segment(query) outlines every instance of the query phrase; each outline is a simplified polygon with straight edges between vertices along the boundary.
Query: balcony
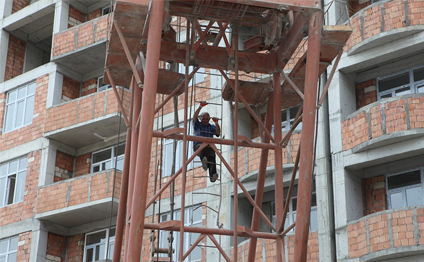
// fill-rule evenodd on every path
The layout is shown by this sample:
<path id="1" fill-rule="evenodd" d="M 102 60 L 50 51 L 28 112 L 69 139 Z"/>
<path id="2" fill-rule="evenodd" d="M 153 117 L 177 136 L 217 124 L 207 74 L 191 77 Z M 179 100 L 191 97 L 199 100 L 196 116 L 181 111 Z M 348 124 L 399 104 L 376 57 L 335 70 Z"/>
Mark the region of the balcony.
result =
<path id="1" fill-rule="evenodd" d="M 60 104 L 47 109 L 44 131 L 44 136 L 55 140 L 70 146 L 77 148 L 104 140 L 107 138 L 118 134 L 119 127 L 123 133 L 126 129 L 124 120 L 120 116 L 120 112 L 117 101 L 112 89 L 109 89 L 99 92 Z M 131 93 L 125 89 L 117 89 L 121 98 L 123 91 L 123 105 L 125 109 L 129 110 L 130 99 Z M 127 115 L 130 113 L 127 111 Z"/>
<path id="2" fill-rule="evenodd" d="M 119 201 L 119 197 L 121 178 L 121 173 L 116 171 L 116 178 L 114 183 L 115 170 L 107 170 L 101 172 L 82 176 L 70 179 L 44 186 L 38 188 L 38 195 L 36 211 L 36 218 L 67 227 L 71 227 L 103 219 L 109 217 L 112 208 L 112 216 L 116 216 Z"/>
<path id="3" fill-rule="evenodd" d="M 370 259 L 378 257 L 379 261 L 385 258 L 404 256 L 412 255 L 418 251 L 422 253 L 424 249 L 423 243 L 424 243 L 423 231 L 424 225 L 424 209 L 421 207 L 411 207 L 400 209 L 383 211 L 369 215 L 358 220 L 350 222 L 347 226 L 349 249 L 349 258 L 361 258 L 360 261 L 370 261 Z"/>
<path id="4" fill-rule="evenodd" d="M 52 51 L 51 60 L 81 74 L 93 71 L 93 69 L 103 68 L 105 64 L 106 42 L 108 35 L 108 29 L 109 15 L 105 15 L 98 18 L 71 28 L 56 34 L 53 37 Z"/>
<path id="5" fill-rule="evenodd" d="M 342 135 L 343 151 L 352 150 L 352 153 L 356 153 L 398 142 L 403 141 L 422 136 L 424 135 L 424 105 L 424 94 L 415 94 L 381 100 L 373 103 L 362 108 L 349 116 L 342 123 Z"/>
<path id="6" fill-rule="evenodd" d="M 422 1 L 414 0 L 405 2 L 401 0 L 386 1 L 380 1 L 365 8 L 355 14 L 350 18 L 349 23 L 352 26 L 353 32 L 346 44 L 345 50 L 350 55 L 375 47 L 381 46 L 381 45 L 398 39 L 404 37 L 424 31 L 423 24 L 423 20 L 421 16 L 422 10 Z"/>

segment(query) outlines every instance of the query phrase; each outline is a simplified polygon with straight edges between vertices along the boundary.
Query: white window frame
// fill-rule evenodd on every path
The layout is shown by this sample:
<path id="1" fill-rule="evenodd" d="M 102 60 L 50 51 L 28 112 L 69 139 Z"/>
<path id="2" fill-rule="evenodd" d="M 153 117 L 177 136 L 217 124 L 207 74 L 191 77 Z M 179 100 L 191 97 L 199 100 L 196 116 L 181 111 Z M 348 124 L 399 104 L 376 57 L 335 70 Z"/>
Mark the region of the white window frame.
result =
<path id="1" fill-rule="evenodd" d="M 103 7 L 101 11 L 102 15 L 103 16 L 109 14 L 113 11 L 112 8 L 112 6 L 110 5 L 106 5 L 108 6 Z"/>
<path id="2" fill-rule="evenodd" d="M 184 225 L 187 226 L 202 227 L 203 214 L 202 209 L 202 205 L 198 205 L 194 206 L 185 208 L 185 220 Z M 201 235 L 197 233 L 192 233 L 184 232 L 184 251 L 185 253 L 198 238 Z M 179 253 L 179 232 L 174 232 L 173 235 L 174 238 L 173 243 L 173 249 L 175 250 L 172 261 L 178 261 Z M 160 247 L 164 248 L 168 248 L 168 238 L 169 232 L 161 230 L 160 233 Z M 163 214 L 160 217 L 161 222 L 168 221 L 170 220 L 170 212 Z M 181 220 L 181 210 L 174 210 L 174 220 Z M 191 253 L 184 261 L 190 262 L 201 261 L 201 257 L 198 259 L 191 259 Z M 197 215 L 200 210 L 200 217 L 195 219 L 194 214 L 195 210 Z M 192 251 L 196 250 L 201 252 L 201 247 L 197 247 Z M 162 257 L 167 255 L 163 254 Z"/>
<path id="3" fill-rule="evenodd" d="M 17 258 L 17 252 L 18 246 L 19 236 L 15 236 L 7 238 L 3 239 L 0 239 L 0 246 L 6 242 L 6 252 L 1 253 L 1 248 L 0 251 L 0 259 L 4 258 L 5 260 L 3 261 L 9 261 L 10 256 L 11 256 L 15 255 Z M 12 248 L 11 245 L 12 241 L 16 243 L 16 250 L 13 246 Z M 15 261 L 17 261 L 16 258 Z"/>
<path id="4" fill-rule="evenodd" d="M 105 248 L 104 254 L 100 258 L 100 260 L 91 260 L 94 261 L 99 261 L 106 260 L 106 258 L 111 260 L 113 255 L 113 248 L 115 241 L 115 234 L 114 236 L 110 236 L 110 232 L 111 230 L 115 230 L 115 228 L 108 229 L 107 227 L 106 229 L 99 230 L 88 233 L 85 235 L 84 246 L 84 254 L 83 261 L 86 262 L 87 260 L 87 250 L 90 248 L 94 248 L 94 250 L 95 250 L 95 247 L 104 244 Z M 96 234 L 104 231 L 106 232 L 105 241 L 104 243 L 100 242 L 95 244 L 87 245 L 87 238 L 91 235 Z M 94 251 L 92 256 L 96 256 L 95 255 Z M 107 256 L 106 257 L 106 252 L 108 252 Z"/>
<path id="5" fill-rule="evenodd" d="M 404 94 L 423 93 L 424 93 L 424 79 L 417 81 L 415 81 L 414 76 L 414 72 L 417 70 L 424 69 L 423 65 L 420 67 L 405 70 L 386 76 L 377 78 L 377 100 L 398 96 L 400 96 Z M 401 86 L 396 87 L 380 92 L 380 81 L 383 81 L 389 78 L 390 78 L 403 75 L 403 74 L 408 73 L 409 82 L 408 83 Z M 405 89 L 405 88 L 409 89 L 409 91 L 405 93 L 405 91 L 401 93 L 396 93 L 400 90 Z"/>
<path id="6" fill-rule="evenodd" d="M 166 156 L 168 152 L 166 151 L 171 150 L 171 156 L 173 153 L 173 139 L 164 139 L 163 142 L 162 165 L 162 177 L 167 177 L 171 175 L 172 162 L 172 158 L 167 160 Z M 183 140 L 175 140 L 177 143 L 177 147 L 175 161 L 175 173 L 180 169 L 182 165 L 183 153 Z M 196 156 L 190 163 L 187 167 L 188 170 L 201 166 L 201 162 L 196 160 Z M 188 141 L 188 158 L 193 155 L 194 151 L 193 150 L 193 141 Z M 190 122 L 189 126 L 190 130 L 189 135 L 193 135 L 193 131 L 194 127 L 192 122 L 193 121 L 189 120 Z M 183 123 L 180 123 L 179 127 L 183 127 Z M 172 126 L 166 129 L 174 128 Z"/>
<path id="7" fill-rule="evenodd" d="M 25 156 L 0 164 L 0 208 L 6 206 L 21 202 L 22 202 L 25 190 L 26 171 L 27 171 L 28 158 L 29 157 Z M 13 196 L 11 195 L 12 185 L 12 180 L 14 180 L 13 187 Z M 9 201 L 12 196 L 12 202 Z"/>
<path id="8" fill-rule="evenodd" d="M 284 115 L 286 116 L 286 120 L 281 122 L 282 131 L 284 132 L 288 132 L 295 121 L 296 115 L 300 107 L 300 105 L 298 105 L 296 106 L 287 108 L 281 111 L 282 116 Z M 297 131 L 302 129 L 302 122 L 300 122 L 294 130 Z M 291 114 L 290 111 L 296 108 L 297 108 L 296 113 Z M 272 132 L 270 133 L 274 134 L 274 123 L 272 126 Z"/>
<path id="9" fill-rule="evenodd" d="M 402 201 L 402 207 L 396 207 L 399 208 L 413 206 L 408 203 L 406 192 L 408 189 L 419 188 L 421 189 L 422 200 L 424 204 L 424 185 L 423 187 L 424 175 L 423 168 L 419 168 L 417 169 L 412 169 L 400 172 L 389 174 L 387 174 L 385 178 L 386 184 L 387 200 L 389 207 L 389 209 L 392 209 L 392 206 L 391 195 L 401 193 Z M 403 175 L 410 172 L 413 172 L 416 171 L 420 172 L 420 183 L 412 185 L 397 188 L 389 190 L 389 185 L 388 181 L 389 177 L 397 176 L 399 175 Z"/>
<path id="10" fill-rule="evenodd" d="M 31 82 L 7 92 L 6 101 L 4 122 L 3 123 L 3 133 L 7 133 L 32 124 L 35 99 L 36 82 Z M 16 123 L 18 115 L 18 105 L 23 103 L 23 109 L 19 112 L 23 114 L 22 118 L 21 123 Z M 23 97 L 18 98 L 18 96 L 21 91 L 25 93 Z M 13 101 L 9 101 L 12 99 L 10 95 L 15 94 L 16 96 Z M 9 115 L 12 107 L 13 107 L 13 115 Z M 26 123 L 25 118 L 28 112 L 29 120 L 28 118 Z M 9 125 L 8 120 L 12 118 L 11 122 Z M 31 100 L 32 102 L 32 108 L 31 105 Z M 8 126 L 11 125 L 11 128 Z"/>
<path id="11" fill-rule="evenodd" d="M 124 160 L 125 154 L 117 155 L 116 154 L 119 147 L 124 146 L 124 153 L 125 151 L 125 143 L 120 143 L 116 149 L 116 145 L 103 149 L 96 151 L 92 153 L 91 162 L 91 173 L 97 172 L 101 172 L 105 170 L 112 169 L 115 167 L 115 162 L 122 161 Z M 111 157 L 105 160 L 94 163 L 94 155 L 108 150 L 111 150 Z M 108 163 L 106 162 L 110 162 L 110 168 L 106 168 L 106 164 L 103 168 L 103 164 Z M 98 166 L 100 167 L 98 171 L 94 171 L 95 166 L 96 167 Z M 118 167 L 118 170 L 123 171 L 119 169 Z"/>
<path id="12" fill-rule="evenodd" d="M 295 211 L 293 201 L 297 199 L 297 195 L 293 195 L 290 202 L 289 203 L 289 209 L 287 213 L 284 228 L 286 228 L 295 222 L 297 210 L 297 207 Z M 311 200 L 310 220 L 311 222 L 313 218 L 316 222 L 317 228 L 312 228 L 313 223 L 309 223 L 309 229 L 310 231 L 314 231 L 318 230 L 317 215 L 317 205 L 313 206 L 312 205 L 312 199 Z M 274 228 L 276 225 L 275 205 L 275 201 L 272 201 L 271 204 L 272 224 L 273 222 Z M 312 189 L 313 190 L 312 194 L 312 198 L 316 197 L 316 195 L 315 180 Z M 284 192 L 288 192 L 288 188 L 284 188 Z M 290 232 L 294 232 L 295 227 L 290 230 Z M 287 198 L 285 197 L 284 201 L 286 202 Z M 312 214 L 316 214 L 315 216 Z"/>
<path id="13" fill-rule="evenodd" d="M 100 92 L 105 90 L 111 87 L 111 85 L 107 84 L 103 84 L 104 77 L 102 76 L 100 77 L 98 77 L 97 86 L 97 92 Z"/>

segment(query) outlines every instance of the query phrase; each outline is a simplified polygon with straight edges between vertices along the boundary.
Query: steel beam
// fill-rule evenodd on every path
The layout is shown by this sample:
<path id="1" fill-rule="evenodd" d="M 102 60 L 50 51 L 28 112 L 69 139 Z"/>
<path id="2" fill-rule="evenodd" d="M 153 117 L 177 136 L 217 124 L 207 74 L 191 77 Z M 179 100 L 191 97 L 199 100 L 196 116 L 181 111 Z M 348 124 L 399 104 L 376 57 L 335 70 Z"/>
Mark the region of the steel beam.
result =
<path id="1" fill-rule="evenodd" d="M 307 255 L 307 247 L 309 230 L 310 216 L 311 189 L 312 183 L 312 169 L 314 154 L 314 146 L 315 122 L 317 98 L 317 81 L 319 74 L 319 66 L 322 20 L 323 12 L 316 12 L 311 15 L 309 23 L 308 46 L 306 67 L 305 92 L 301 145 L 301 152 L 299 173 L 298 194 L 295 237 L 295 248 L 294 261 L 298 262 L 302 262 L 306 261 Z"/>
<path id="2" fill-rule="evenodd" d="M 148 40 L 147 44 L 149 52 L 147 56 L 146 63 L 145 82 L 142 101 L 141 122 L 139 130 L 139 137 L 137 153 L 137 161 L 135 182 L 131 215 L 130 233 L 128 247 L 128 261 L 133 262 L 139 262 L 141 257 L 141 249 L 143 241 L 143 235 L 145 219 L 145 209 L 147 196 L 147 192 L 149 176 L 149 169 L 153 132 L 153 124 L 159 68 L 158 67 L 159 62 L 164 6 L 164 0 L 151 1 L 151 13 L 150 18 L 155 23 L 149 23 Z"/>
<path id="3" fill-rule="evenodd" d="M 263 207 L 262 206 L 263 196 L 265 183 L 267 162 L 268 161 L 269 149 L 262 149 L 261 152 L 259 168 L 258 173 L 257 183 L 255 197 L 255 201 L 259 208 Z M 268 104 L 266 117 L 265 122 L 265 126 L 268 130 L 272 128 L 273 120 L 273 105 L 272 92 L 268 99 Z M 257 239 L 255 238 L 251 238 L 249 244 L 248 258 L 247 261 L 250 262 L 254 262 L 255 258 Z M 258 231 L 260 222 L 260 217 L 259 212 L 254 209 L 253 211 L 251 227 L 252 231 Z M 265 134 L 261 134 L 261 139 L 263 143 L 269 143 L 269 137 L 265 136 Z"/>
<path id="4" fill-rule="evenodd" d="M 122 114 L 127 127 L 128 129 L 130 126 L 130 124 L 127 116 L 125 111 L 118 93 L 114 82 L 108 69 L 106 69 L 106 72 L 108 76 L 109 82 L 111 83 L 115 96 L 116 99 L 119 107 Z"/>
<path id="5" fill-rule="evenodd" d="M 125 154 L 124 161 L 119 198 L 118 214 L 117 217 L 116 226 L 115 241 L 116 245 L 114 245 L 112 262 L 119 262 L 121 257 L 121 251 L 123 239 L 123 235 L 125 224 L 126 212 L 128 193 L 129 172 L 130 166 L 131 147 L 132 145 L 131 140 L 132 132 L 132 128 L 127 129 L 126 139 Z M 135 96 L 132 96 L 132 100 L 130 110 L 130 116 L 132 117 L 134 112 Z M 133 83 L 134 78 L 133 78 L 130 85 L 132 89 L 132 93 L 134 93 L 134 89 L 139 87 L 134 87 Z M 132 121 L 129 122 L 130 126 L 132 126 Z"/>
<path id="6" fill-rule="evenodd" d="M 283 181 L 283 173 L 282 148 L 279 144 L 282 139 L 281 114 L 281 78 L 279 73 L 273 73 L 273 80 L 274 90 L 273 94 L 274 104 L 274 134 L 276 142 L 275 147 L 274 153 L 275 157 L 275 200 L 276 226 L 278 228 L 282 220 L 283 211 L 284 207 L 284 196 L 283 192 L 284 188 Z M 276 262 L 282 262 L 284 250 L 283 242 L 284 238 L 279 237 L 276 242 Z"/>

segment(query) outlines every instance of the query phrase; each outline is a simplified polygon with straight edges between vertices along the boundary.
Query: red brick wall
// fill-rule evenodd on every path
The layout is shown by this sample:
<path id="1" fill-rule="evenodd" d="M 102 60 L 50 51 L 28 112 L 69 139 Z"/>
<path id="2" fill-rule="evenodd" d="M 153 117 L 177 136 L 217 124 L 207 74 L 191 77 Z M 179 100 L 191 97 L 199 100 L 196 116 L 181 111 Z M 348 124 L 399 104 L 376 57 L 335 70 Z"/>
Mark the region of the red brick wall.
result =
<path id="1" fill-rule="evenodd" d="M 100 9 L 102 8 L 98 9 L 88 13 L 87 16 L 87 21 L 89 21 L 99 17 L 102 16 L 102 9 Z"/>
<path id="2" fill-rule="evenodd" d="M 38 181 L 40 165 L 41 154 L 41 150 L 32 152 L 28 156 L 28 163 L 26 175 L 25 188 L 23 201 L 10 205 L 0 208 L 0 227 L 8 224 L 31 218 L 35 215 L 35 204 L 37 200 L 37 193 Z M 19 213 L 19 216 L 15 215 Z"/>
<path id="3" fill-rule="evenodd" d="M 63 80 L 62 97 L 62 101 L 67 101 L 78 98 L 79 96 L 80 87 L 80 83 L 79 82 L 68 77 L 64 76 Z"/>
<path id="4" fill-rule="evenodd" d="M 74 157 L 59 151 L 57 151 L 56 158 L 55 171 L 54 182 L 56 182 L 64 180 L 72 177 L 74 161 Z"/>
<path id="5" fill-rule="evenodd" d="M 115 170 L 109 170 L 104 172 L 69 180 L 43 187 L 38 190 L 38 198 L 36 212 L 38 214 L 58 209 L 82 204 L 106 198 L 112 196 L 114 183 L 113 182 L 115 174 Z M 121 173 L 116 171 L 115 188 L 115 192 L 114 190 L 115 197 L 119 198 L 121 178 Z"/>
<path id="6" fill-rule="evenodd" d="M 82 91 L 81 96 L 84 96 L 97 92 L 97 83 L 98 79 L 97 78 L 93 78 L 93 79 L 88 80 L 84 82 L 83 81 L 82 87 Z"/>
<path id="7" fill-rule="evenodd" d="M 18 246 L 17 257 L 16 261 L 30 261 L 31 242 L 32 240 L 32 232 L 30 231 L 28 232 L 22 233 L 19 235 Z"/>
<path id="8" fill-rule="evenodd" d="M 345 50 L 349 50 L 354 46 L 362 41 L 378 34 L 392 30 L 409 26 L 408 21 L 411 26 L 416 25 L 422 25 L 424 22 L 422 16 L 422 9 L 424 6 L 424 2 L 420 0 L 407 0 L 407 13 L 405 9 L 405 4 L 403 0 L 395 0 L 393 1 L 384 1 L 380 4 L 367 7 L 361 12 L 358 12 L 354 15 L 352 17 L 350 21 L 353 31 L 352 35 L 347 42 Z M 367 3 L 360 5 L 353 5 L 351 13 L 356 12 L 359 8 L 363 8 Z M 363 25 L 361 25 L 361 20 L 364 20 Z M 407 17 L 404 15 L 408 13 Z"/>
<path id="9" fill-rule="evenodd" d="M 413 214 L 413 210 L 403 210 L 392 213 L 391 221 L 393 232 L 393 246 L 396 247 L 412 246 L 416 246 L 414 235 Z M 417 221 L 418 219 L 418 213 L 422 214 L 423 209 L 417 209 Z M 424 228 L 422 223 L 418 225 L 420 229 Z M 422 222 L 422 216 L 420 220 Z M 420 242 L 421 240 L 423 238 L 420 238 Z"/>
<path id="10" fill-rule="evenodd" d="M 342 135 L 343 151 L 354 147 L 368 140 L 369 139 L 368 130 L 368 125 L 366 117 L 366 112 L 361 112 L 349 119 L 342 122 Z"/>
<path id="11" fill-rule="evenodd" d="M 376 81 L 373 79 L 360 83 L 356 84 L 355 88 L 356 94 L 356 103 L 357 109 L 359 109 L 363 107 L 376 101 L 377 101 Z"/>
<path id="12" fill-rule="evenodd" d="M 46 251 L 47 259 L 51 258 L 49 259 L 53 262 L 55 258 L 56 260 L 54 261 L 58 261 L 57 259 L 61 259 L 59 261 L 64 261 L 66 256 L 66 237 L 61 236 L 50 233 L 48 234 L 47 245 L 47 249 Z"/>
<path id="13" fill-rule="evenodd" d="M 91 170 L 91 153 L 86 153 L 88 154 L 81 155 L 76 158 L 75 173 L 75 177 L 81 176 L 87 174 L 89 174 Z"/>
<path id="14" fill-rule="evenodd" d="M 386 192 L 385 179 L 383 175 L 380 176 L 377 176 L 372 178 L 364 179 L 362 180 L 363 192 L 364 216 L 377 212 L 382 211 L 387 209 L 386 200 Z"/>
<path id="15" fill-rule="evenodd" d="M 79 262 L 83 261 L 85 235 L 83 234 L 79 234 L 72 236 L 68 237 L 68 250 L 66 260 L 68 262 Z"/>
<path id="16" fill-rule="evenodd" d="M 69 10 L 68 27 L 69 28 L 70 28 L 85 22 L 85 15 L 71 5 L 70 4 Z"/>
<path id="17" fill-rule="evenodd" d="M 43 128 L 45 116 L 46 108 L 46 98 L 48 83 L 49 76 L 47 75 L 37 78 L 36 83 L 35 99 L 34 110 L 34 116 L 32 120 L 32 124 L 23 127 L 18 129 L 1 135 L 0 138 L 0 149 L 5 150 L 34 140 L 43 136 Z M 3 122 L 0 122 L 0 132 L 2 132 L 2 128 Z"/>
<path id="18" fill-rule="evenodd" d="M 12 10 L 12 14 L 24 8 L 30 4 L 30 0 L 13 0 Z"/>
<path id="19" fill-rule="evenodd" d="M 23 72 L 24 61 L 25 55 L 26 43 L 22 40 L 19 39 L 12 35 L 10 35 L 9 38 L 9 43 L 8 47 L 6 67 L 5 74 L 5 81 L 6 81 L 15 77 L 22 74 Z"/>
<path id="20" fill-rule="evenodd" d="M 102 17 L 85 23 L 72 26 L 72 28 L 56 34 L 54 36 L 52 47 L 52 58 L 75 50 L 79 48 L 84 47 L 93 43 L 106 40 L 108 36 L 108 16 L 104 16 Z"/>

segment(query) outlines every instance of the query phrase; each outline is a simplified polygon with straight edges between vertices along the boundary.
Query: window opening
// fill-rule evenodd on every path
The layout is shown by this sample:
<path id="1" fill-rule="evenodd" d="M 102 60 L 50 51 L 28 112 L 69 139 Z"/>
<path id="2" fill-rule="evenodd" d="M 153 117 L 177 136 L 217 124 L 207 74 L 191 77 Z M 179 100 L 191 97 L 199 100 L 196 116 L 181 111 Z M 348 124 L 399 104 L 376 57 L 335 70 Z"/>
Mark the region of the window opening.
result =
<path id="1" fill-rule="evenodd" d="M 289 131 L 294 122 L 298 111 L 300 107 L 300 105 L 294 107 L 290 107 L 281 111 L 282 123 L 281 122 L 282 127 L 282 131 L 285 132 Z M 295 130 L 301 130 L 302 128 L 302 122 L 301 122 L 296 126 Z M 272 127 L 272 133 L 274 133 L 274 124 Z"/>
<path id="2" fill-rule="evenodd" d="M 187 226 L 202 227 L 202 206 L 197 206 L 193 207 L 187 207 L 185 210 L 185 218 L 184 225 Z M 184 247 L 183 249 L 185 253 L 194 243 L 200 235 L 199 233 L 190 233 L 184 232 Z M 178 261 L 179 255 L 179 238 L 180 234 L 178 231 L 173 233 L 174 235 L 174 240 L 171 247 L 175 250 L 172 261 Z M 198 245 L 184 261 L 190 261 L 188 262 L 197 261 L 201 261 L 201 249 Z M 161 230 L 160 233 L 160 248 L 168 248 L 168 231 Z M 161 214 L 160 218 L 161 222 L 169 221 L 171 213 Z M 181 220 L 181 210 L 176 210 L 178 211 L 174 211 L 174 220 Z M 161 256 L 167 256 L 162 254 Z"/>
<path id="3" fill-rule="evenodd" d="M 378 100 L 385 98 L 387 98 L 409 94 L 416 93 L 424 93 L 424 67 L 412 69 L 404 71 L 385 77 L 377 78 L 378 94 Z"/>
<path id="4" fill-rule="evenodd" d="M 17 261 L 17 256 L 18 240 L 19 236 L 14 236 L 14 237 L 3 239 L 0 240 L 0 261 L 3 262 L 13 262 Z"/>
<path id="5" fill-rule="evenodd" d="M 166 177 L 171 175 L 172 164 L 173 154 L 174 154 L 173 149 L 173 139 L 164 139 L 163 156 L 162 160 L 162 164 L 163 170 L 162 177 Z M 177 146 L 175 164 L 175 171 L 179 170 L 182 166 L 183 152 L 183 140 L 177 140 Z M 187 167 L 188 170 L 201 166 L 201 162 L 193 160 Z M 188 155 L 189 157 L 194 154 L 193 147 L 193 142 L 188 140 Z M 193 125 L 189 125 L 190 127 L 189 135 L 193 135 Z M 178 127 L 183 127 L 185 123 L 180 123 Z M 172 127 L 166 129 L 174 128 Z M 192 120 L 187 120 L 190 121 Z"/>
<path id="6" fill-rule="evenodd" d="M 103 76 L 98 78 L 97 87 L 97 92 L 99 92 L 107 89 L 111 87 L 111 85 L 105 84 L 103 82 L 104 79 Z"/>
<path id="7" fill-rule="evenodd" d="M 86 234 L 85 240 L 85 244 L 84 261 L 87 262 L 104 260 L 107 257 L 107 259 L 112 259 L 113 253 L 113 248 L 115 240 L 115 228 L 107 229 Z M 109 250 L 107 255 L 106 257 L 106 250 Z M 105 247 L 109 247 L 108 249 Z"/>
<path id="8" fill-rule="evenodd" d="M 390 209 L 412 206 L 423 205 L 424 203 L 422 178 L 423 174 L 422 169 L 415 170 L 399 173 L 387 175 L 386 178 L 387 193 L 389 205 Z"/>
<path id="9" fill-rule="evenodd" d="M 12 131 L 32 123 L 34 106 L 34 100 L 36 85 L 35 81 L 34 82 L 15 89 L 7 93 L 6 104 L 6 111 L 4 123 L 4 133 Z"/>
<path id="10" fill-rule="evenodd" d="M 291 200 L 289 204 L 289 208 L 285 222 L 284 228 L 286 228 L 292 224 L 296 221 L 297 201 L 297 195 L 298 189 L 297 185 L 294 185 L 292 192 Z M 316 189 L 315 182 L 314 180 L 312 187 L 311 209 L 310 212 L 310 220 L 309 231 L 315 231 L 318 229 L 317 212 Z M 276 226 L 275 202 L 274 200 L 271 204 L 272 220 L 274 227 Z M 287 194 L 288 190 L 288 187 L 284 189 L 284 193 Z M 288 200 L 287 199 L 287 195 L 285 195 L 284 201 Z M 294 228 L 289 232 L 293 232 L 295 227 Z"/>
<path id="11" fill-rule="evenodd" d="M 121 143 L 117 148 L 116 146 L 92 153 L 92 164 L 91 171 L 92 173 L 101 171 L 113 168 L 115 165 L 115 160 L 117 165 L 117 170 L 118 170 L 122 171 L 123 169 L 125 149 L 125 143 Z"/>
<path id="12" fill-rule="evenodd" d="M 109 5 L 107 6 L 102 8 L 102 16 L 108 14 L 112 12 L 112 8 L 111 5 Z"/>
<path id="13" fill-rule="evenodd" d="M 0 207 L 6 206 L 15 203 L 23 201 L 23 198 L 25 186 L 26 173 L 27 165 L 27 156 L 7 162 L 0 165 Z"/>

